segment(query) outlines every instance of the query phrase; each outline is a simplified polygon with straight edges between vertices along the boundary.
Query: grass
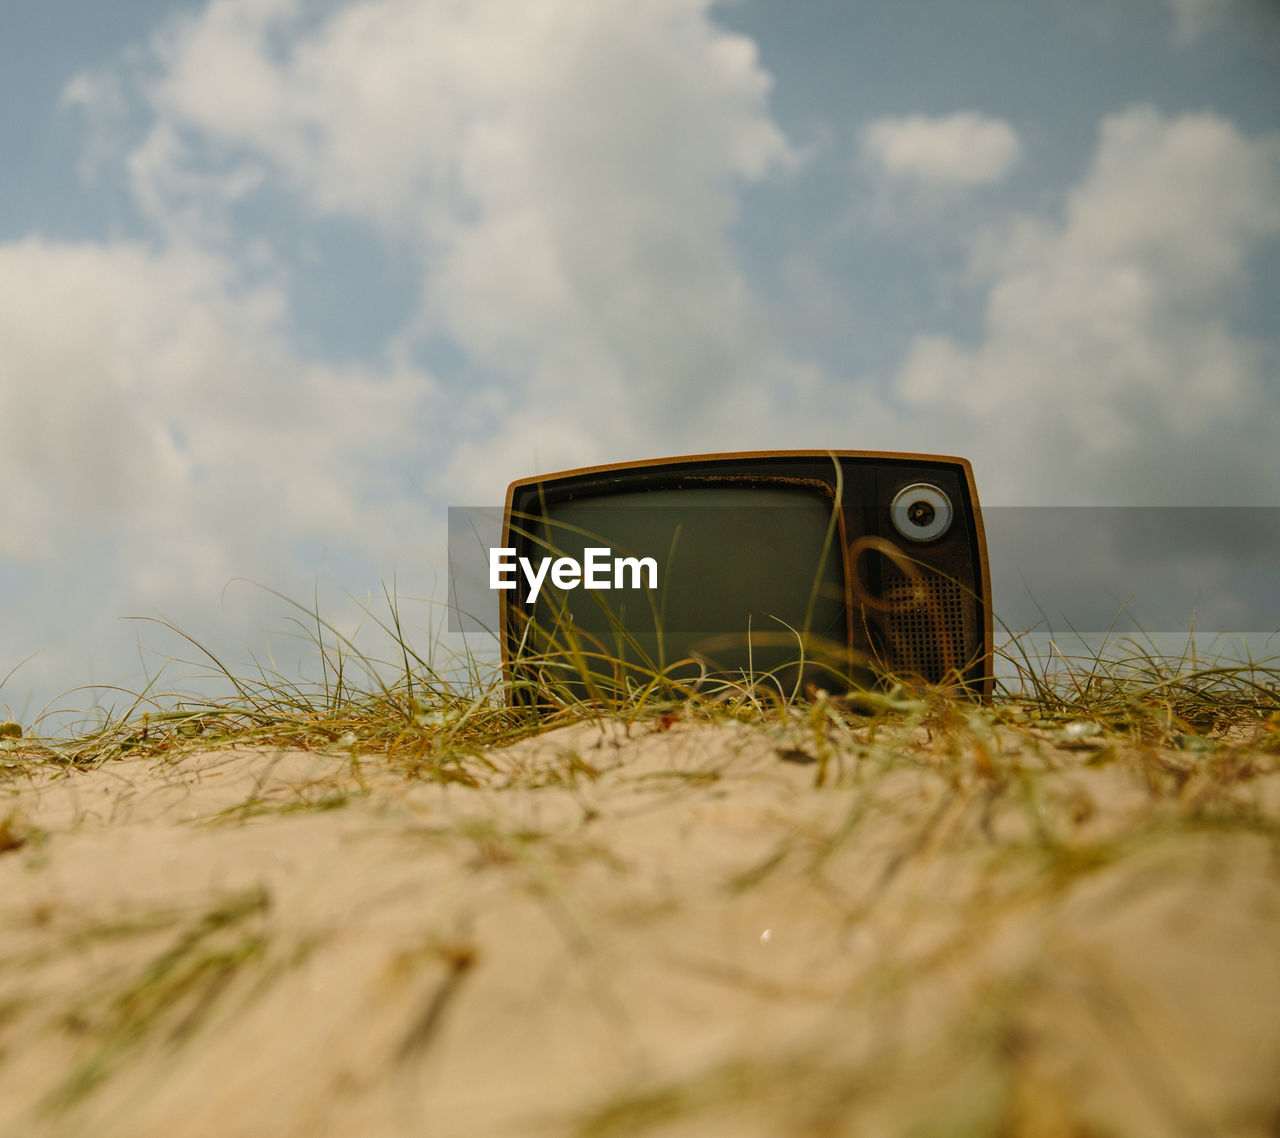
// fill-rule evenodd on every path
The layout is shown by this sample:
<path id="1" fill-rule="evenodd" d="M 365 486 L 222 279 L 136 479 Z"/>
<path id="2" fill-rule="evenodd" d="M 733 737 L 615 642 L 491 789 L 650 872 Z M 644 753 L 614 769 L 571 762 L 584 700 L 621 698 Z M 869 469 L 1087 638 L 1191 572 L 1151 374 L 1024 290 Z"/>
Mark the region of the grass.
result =
<path id="1" fill-rule="evenodd" d="M 1109 868 L 1203 836 L 1258 839 L 1280 849 L 1280 822 L 1250 798 L 1254 780 L 1275 770 L 1280 749 L 1280 664 L 1206 657 L 1191 641 L 1173 658 L 1138 640 L 1109 640 L 1091 655 L 1035 654 L 1017 637 L 1003 648 L 1005 678 L 987 704 L 885 675 L 876 689 L 841 696 L 815 689 L 799 692 L 761 680 L 672 685 L 655 673 L 604 709 L 564 689 L 543 691 L 539 706 L 510 707 L 511 682 L 471 660 L 447 668 L 410 646 L 396 603 L 388 596 L 385 660 L 366 655 L 315 612 L 303 611 L 320 665 L 320 680 L 310 685 L 256 666 L 246 675 L 199 649 L 231 694 L 216 701 L 144 691 L 98 726 L 68 739 L 43 739 L 0 725 L 0 757 L 10 778 L 41 765 L 78 772 L 132 759 L 164 764 L 210 748 L 311 752 L 330 759 L 333 773 L 285 799 L 259 792 L 197 824 L 338 811 L 371 797 L 363 772 L 375 764 L 415 783 L 484 790 L 591 790 L 608 774 L 605 763 L 570 741 L 539 762 L 494 762 L 493 750 L 561 726 L 599 724 L 636 739 L 706 723 L 762 736 L 789 775 L 798 772 L 840 809 L 765 839 L 723 882 L 716 901 L 730 912 L 768 887 L 812 889 L 847 933 L 882 922 L 891 941 L 876 965 L 843 985 L 827 1013 L 833 1033 L 850 1021 L 893 1022 L 899 1002 L 981 953 L 985 939 L 1019 914 L 1043 909 Z M 81 1041 L 74 1061 L 41 1103 L 47 1118 L 70 1116 L 127 1065 L 188 1046 L 265 975 L 277 933 L 268 892 L 260 887 L 209 900 L 197 912 L 174 909 L 85 925 L 46 951 L 79 954 L 106 938 L 139 938 L 137 961 L 86 989 L 64 1016 L 63 1027 Z M 564 1132 L 594 1138 L 649 1134 L 705 1117 L 715 1133 L 756 1108 L 785 1117 L 787 1133 L 817 1137 L 845 1133 L 844 1119 L 880 1103 L 904 1069 L 891 1041 L 870 1058 L 853 1056 L 819 1036 L 762 1055 L 731 1050 L 702 1068 L 600 1091 Z M 611 931 L 574 896 L 575 875 L 595 871 L 623 881 L 635 870 L 601 838 L 586 805 L 577 829 L 494 816 L 416 820 L 403 833 L 408 848 L 459 852 L 459 873 L 510 875 L 543 907 L 603 1008 L 621 1024 L 629 1014 Z M 1049 980 L 1032 968 L 992 983 L 925 1060 L 940 1065 L 937 1086 L 905 1112 L 915 1120 L 894 1132 L 930 1134 L 1086 1133 L 1053 1128 L 1035 1094 L 1042 1076 L 1026 1022 Z M 407 1010 L 386 1052 L 387 1068 L 408 1068 L 430 1052 L 480 981 L 488 951 L 463 927 L 427 938 L 433 982 Z M 965 850 L 972 839 L 980 851 L 976 883 L 953 903 L 971 905 L 964 923 L 923 948 L 909 945 L 912 921 L 947 917 L 902 907 L 901 893 L 935 854 Z M 1114 770 L 1130 774 L 1145 791 L 1143 807 L 1123 830 L 1091 830 L 1099 806 L 1086 785 L 1054 782 L 1054 774 Z M 638 794 L 733 794 L 731 772 L 698 767 L 640 771 L 629 777 Z M 23 857 L 48 837 L 14 811 L 0 818 L 0 856 Z M 0 963 L 15 976 L 37 966 L 39 948 Z M 22 1001 L 0 1004 L 0 1021 L 27 1013 Z M 897 826 L 892 847 L 877 844 L 887 819 Z M 1123 1006 L 1100 1010 L 1131 1032 Z M 786 985 L 746 976 L 764 991 Z"/>
<path id="2" fill-rule="evenodd" d="M 370 795 L 361 767 L 376 762 L 410 780 L 479 788 L 588 786 L 602 771 L 571 745 L 526 770 L 517 763 L 499 772 L 486 756 L 495 749 L 567 724 L 615 722 L 624 733 L 665 731 L 681 724 L 751 724 L 772 732 L 778 760 L 811 770 L 815 788 L 848 786 L 873 771 L 920 763 L 918 735 L 928 743 L 928 762 L 955 787 L 981 785 L 989 801 L 1017 802 L 1034 844 L 1064 871 L 1110 855 L 1062 845 L 1047 820 L 1037 773 L 1003 755 L 1000 730 L 1023 731 L 1060 750 L 1081 752 L 1092 767 L 1115 762 L 1126 747 L 1154 800 L 1177 801 L 1187 817 L 1203 821 L 1230 809 L 1232 794 L 1266 766 L 1258 756 L 1280 751 L 1280 661 L 1206 659 L 1193 639 L 1173 658 L 1136 639 L 1109 639 L 1093 653 L 1069 657 L 1053 646 L 1038 658 L 1015 636 L 1000 651 L 1005 671 L 992 700 L 976 703 L 953 689 L 924 686 L 882 674 L 877 688 L 836 695 L 811 687 L 802 695 L 764 677 L 691 686 L 657 674 L 602 703 L 579 698 L 587 680 L 547 690 L 540 701 L 511 706 L 512 680 L 468 657 L 459 668 L 441 669 L 407 643 L 397 603 L 388 593 L 386 617 L 370 618 L 390 639 L 389 661 L 371 658 L 314 611 L 305 610 L 321 673 L 320 682 L 307 685 L 259 667 L 250 676 L 234 672 L 184 633 L 233 693 L 221 701 L 162 696 L 150 690 L 132 697 L 126 710 L 76 737 L 51 741 L 24 736 L 17 724 L 0 726 L 0 756 L 11 775 L 40 763 L 89 770 L 127 757 L 163 761 L 223 747 L 292 750 L 346 758 L 347 773 L 295 787 L 287 797 L 254 794 L 200 821 L 236 823 L 256 817 L 339 810 Z M 46 837 L 14 811 L 0 819 L 0 853 L 17 850 Z M 875 800 L 859 799 L 812 863 L 815 870 L 840 847 Z M 708 785 L 721 777 L 716 770 L 668 770 L 642 775 L 656 785 Z M 778 848 L 738 874 L 733 888 L 748 889 L 788 860 L 790 852 Z M 1071 807 L 1082 822 L 1092 807 L 1083 799 Z"/>
<path id="3" fill-rule="evenodd" d="M 154 1042 L 171 1049 L 182 1045 L 198 1031 L 227 987 L 241 971 L 262 957 L 268 941 L 259 925 L 270 904 L 268 894 L 257 888 L 221 900 L 187 923 L 168 947 L 147 961 L 123 982 L 113 981 L 102 992 L 88 992 L 67 1015 L 67 1028 L 92 1040 L 88 1052 L 42 1102 L 44 1113 L 57 1115 L 81 1101 L 142 1048 Z"/>
<path id="4" fill-rule="evenodd" d="M 988 724 L 1020 722 L 1055 723 L 1065 734 L 1057 741 L 1093 746 L 1096 734 L 1195 748 L 1236 726 L 1261 723 L 1274 732 L 1280 711 L 1280 660 L 1233 659 L 1198 649 L 1193 635 L 1175 657 L 1162 653 L 1141 637 L 1107 638 L 1094 651 L 1067 656 L 1051 641 L 1046 652 L 1029 649 L 1028 635 L 1009 635 L 996 652 L 1000 676 L 991 702 L 980 708 L 944 689 L 910 682 L 876 669 L 877 686 L 836 698 L 814 686 L 768 674 L 738 681 L 655 668 L 629 661 L 622 679 L 602 695 L 601 682 L 613 663 L 599 646 L 582 643 L 570 628 L 550 636 L 560 654 L 544 660 L 527 655 L 519 672 L 511 677 L 469 655 L 440 665 L 434 643 L 423 653 L 410 642 L 395 593 L 384 590 L 385 613 L 365 608 L 365 624 L 384 636 L 388 651 L 375 659 L 313 609 L 276 594 L 293 609 L 321 673 L 315 682 L 289 679 L 255 661 L 248 669 L 230 666 L 185 631 L 154 621 L 198 651 L 197 666 L 230 693 L 217 699 L 159 692 L 154 683 L 139 693 L 119 692 L 126 704 L 70 738 L 40 738 L 40 719 L 25 732 L 17 722 L 0 723 L 0 772 L 36 760 L 86 767 L 133 754 L 161 758 L 197 749 L 235 745 L 349 751 L 385 756 L 416 777 L 476 784 L 475 766 L 486 751 L 560 724 L 614 718 L 626 724 L 696 719 L 790 722 L 800 717 L 812 726 L 817 783 L 825 782 L 832 754 L 824 739 L 831 724 L 932 718 Z M 563 778 L 591 775 L 570 765 Z M 802 666 L 809 646 L 798 636 Z"/>
<path id="5" fill-rule="evenodd" d="M 444 670 L 409 644 L 396 600 L 388 593 L 386 616 L 370 618 L 392 646 L 386 659 L 373 659 L 314 611 L 302 608 L 321 670 L 319 682 L 290 681 L 263 667 L 237 673 L 186 634 L 173 630 L 203 654 L 206 664 L 232 693 L 223 699 L 195 699 L 145 690 L 95 728 L 63 740 L 29 737 L 15 724 L 0 725 L 0 777 L 44 763 L 86 770 L 130 756 L 166 761 L 194 751 L 231 747 L 285 749 L 349 757 L 352 778 L 300 789 L 285 801 L 253 796 L 223 810 L 212 820 L 234 822 L 262 815 L 337 810 L 367 795 L 360 764 L 379 762 L 411 779 L 477 788 L 497 785 L 488 752 L 558 726 L 611 719 L 625 730 L 666 730 L 679 723 L 747 723 L 765 726 L 779 735 L 778 758 L 811 768 L 815 787 L 845 783 L 850 762 L 877 752 L 877 736 L 888 730 L 891 755 L 905 733 L 917 728 L 940 740 L 954 772 L 971 760 L 979 778 L 1033 799 L 1035 781 L 1001 763 L 996 733 L 1000 727 L 1036 729 L 1057 747 L 1086 751 L 1094 763 L 1110 762 L 1120 744 L 1147 747 L 1144 774 L 1150 784 L 1179 794 L 1194 777 L 1194 795 L 1205 802 L 1220 799 L 1253 768 L 1240 749 L 1280 750 L 1280 661 L 1206 659 L 1191 637 L 1178 656 L 1161 655 L 1139 639 L 1109 639 L 1089 655 L 1066 656 L 1054 645 L 1037 657 L 1020 637 L 1010 637 L 999 653 L 1003 673 L 992 699 L 980 704 L 951 689 L 918 685 L 883 673 L 877 688 L 835 695 L 810 686 L 803 694 L 764 677 L 690 685 L 657 672 L 604 701 L 585 699 L 592 659 L 576 653 L 583 680 L 546 688 L 537 700 L 528 699 L 527 678 L 508 679 L 495 667 L 486 672 L 473 656 Z M 560 787 L 591 783 L 601 772 L 570 747 L 532 771 L 505 770 L 506 784 Z M 0 821 L 0 852 L 24 847 L 34 835 L 16 813 Z M 714 780 L 715 772 L 663 772 L 660 777 L 691 782 Z"/>

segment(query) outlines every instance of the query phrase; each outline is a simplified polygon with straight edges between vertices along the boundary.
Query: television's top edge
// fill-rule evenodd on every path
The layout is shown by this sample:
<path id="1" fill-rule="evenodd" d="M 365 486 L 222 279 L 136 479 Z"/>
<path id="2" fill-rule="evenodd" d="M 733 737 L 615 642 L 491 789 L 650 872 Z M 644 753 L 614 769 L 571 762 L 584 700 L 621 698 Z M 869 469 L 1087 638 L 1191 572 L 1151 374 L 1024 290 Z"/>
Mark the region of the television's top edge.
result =
<path id="1" fill-rule="evenodd" d="M 753 460 L 776 457 L 820 459 L 824 457 L 945 463 L 961 466 L 971 477 L 971 464 L 966 458 L 931 453 L 819 449 L 785 449 L 676 455 L 651 459 L 592 465 L 545 473 L 516 480 L 510 484 L 509 491 L 522 487 L 569 478 L 685 462 L 716 460 Z"/>

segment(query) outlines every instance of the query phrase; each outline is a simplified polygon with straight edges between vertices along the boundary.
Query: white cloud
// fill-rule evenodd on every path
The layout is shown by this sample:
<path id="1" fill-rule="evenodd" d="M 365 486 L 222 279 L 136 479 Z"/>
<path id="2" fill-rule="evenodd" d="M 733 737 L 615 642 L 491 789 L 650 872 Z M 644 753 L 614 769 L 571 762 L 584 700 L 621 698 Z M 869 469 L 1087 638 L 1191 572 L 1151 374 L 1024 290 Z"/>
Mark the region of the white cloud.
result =
<path id="1" fill-rule="evenodd" d="M 760 110 L 768 85 L 749 40 L 717 30 L 706 18 L 707 0 L 657 0 L 639 7 L 616 0 L 558 0 L 514 5 L 502 0 L 362 0 L 344 5 L 325 21 L 307 23 L 296 0 L 215 0 L 196 16 L 171 25 L 152 45 L 161 76 L 147 85 L 158 134 L 176 130 L 203 144 L 222 146 L 230 160 L 270 160 L 317 209 L 350 211 L 391 225 L 426 224 L 438 237 L 479 207 L 527 200 L 529 190 L 573 190 L 568 209 L 630 184 L 707 192 L 703 179 L 728 174 L 757 175 L 785 149 L 776 131 Z"/>
<path id="2" fill-rule="evenodd" d="M 1247 139 L 1227 120 L 1207 114 L 1167 118 L 1151 108 L 1137 107 L 1105 119 L 1092 167 L 1070 198 L 1060 223 L 1025 221 L 987 239 L 975 261 L 975 271 L 989 284 L 982 343 L 971 349 L 948 337 L 920 336 L 897 380 L 897 392 L 920 414 L 945 416 L 975 432 L 990 424 L 983 446 L 992 487 L 1005 500 L 1040 495 L 1040 501 L 1113 501 L 1119 492 L 1139 502 L 1270 502 L 1280 488 L 1273 441 L 1280 429 L 1273 400 L 1267 399 L 1264 348 L 1232 330 L 1224 320 L 1223 297 L 1244 280 L 1250 250 L 1280 233 L 1280 139 Z"/>
<path id="3" fill-rule="evenodd" d="M 530 406 L 552 406 L 589 438 L 606 418 L 657 421 L 671 392 L 703 408 L 759 373 L 760 327 L 726 239 L 735 210 L 733 187 L 793 160 L 765 107 L 769 84 L 750 41 L 717 28 L 708 18 L 709 0 L 547 0 L 543 3 L 369 0 L 344 6 L 325 21 L 304 23 L 297 3 L 217 0 L 196 17 L 170 27 L 152 46 L 161 74 L 146 86 L 155 124 L 131 160 L 138 198 L 173 231 L 208 234 L 208 219 L 252 187 L 264 168 L 285 181 L 312 210 L 355 215 L 411 243 L 423 264 L 422 327 L 446 332 L 497 385 Z"/>
<path id="4" fill-rule="evenodd" d="M 896 381 L 892 407 L 872 382 L 837 384 L 812 366 L 781 357 L 734 256 L 731 233 L 740 186 L 795 166 L 794 153 L 768 113 L 769 80 L 750 42 L 711 21 L 712 0 L 325 0 L 210 0 L 107 72 L 73 80 L 65 101 L 105 112 L 96 165 L 115 152 L 160 245 L 23 243 L 0 247 L 0 373 L 0 416 L 10 430 L 0 460 L 8 495 L 0 552 L 34 569 L 33 617 L 5 626 L 8 659 L 44 644 L 41 620 L 55 612 L 65 651 L 45 669 L 65 678 L 74 653 L 123 612 L 160 610 L 184 623 L 237 573 L 292 592 L 315 568 L 295 547 L 322 544 L 404 572 L 436 552 L 431 507 L 497 500 L 510 477 L 562 466 L 681 450 L 818 445 L 957 450 L 977 458 L 984 498 L 1062 500 L 1169 491 L 1174 500 L 1276 481 L 1261 351 L 1224 323 L 1222 296 L 1245 278 L 1250 248 L 1279 231 L 1275 142 L 1245 138 L 1224 119 L 1133 110 L 1106 121 L 1094 164 L 1057 221 L 1028 220 L 989 236 L 973 259 L 974 278 L 988 293 L 981 343 L 921 336 Z M 285 275 L 251 290 L 244 270 L 284 262 L 260 251 L 276 234 L 245 220 L 258 198 L 302 218 L 354 218 L 420 268 L 420 309 L 393 345 L 363 366 L 340 368 L 305 359 L 294 344 Z M 924 202 L 1005 179 L 1022 156 L 1019 135 L 1003 120 L 963 113 L 877 120 L 861 134 L 864 158 L 896 196 Z M 449 338 L 463 362 L 439 389 L 404 361 L 430 336 Z M 147 117 L 140 142 L 121 155 L 123 107 L 141 96 Z M 411 475 L 435 500 L 414 498 Z"/>
<path id="5" fill-rule="evenodd" d="M 894 180 L 940 187 L 968 187 L 994 184 L 1004 179 L 1019 159 L 1022 145 L 1014 128 L 1005 121 L 973 112 L 958 112 L 934 117 L 916 114 L 903 117 L 883 117 L 870 122 L 860 133 L 862 156 L 883 174 Z"/>
<path id="6" fill-rule="evenodd" d="M 7 484 L 27 487 L 8 514 L 2 538 L 6 555 L 37 560 L 48 555 L 58 528 L 116 534 L 196 524 L 184 512 L 240 515 L 248 524 L 267 499 L 286 511 L 292 536 L 323 530 L 344 537 L 362 532 L 359 498 L 377 478 L 357 456 L 364 448 L 405 449 L 413 442 L 410 420 L 428 382 L 422 375 L 381 378 L 298 361 L 282 333 L 283 297 L 268 289 L 237 296 L 227 267 L 209 255 L 182 248 L 156 254 L 134 244 L 53 244 L 33 239 L 0 247 L 0 371 L 15 379 L 0 389 L 0 417 L 15 429 L 0 452 L 0 469 Z"/>
<path id="7" fill-rule="evenodd" d="M 766 107 L 769 84 L 751 42 L 710 22 L 711 0 L 543 0 L 363 0 L 315 7 L 296 0 L 217 0 L 167 21 L 143 50 L 129 50 L 113 68 L 71 80 L 63 103 L 89 111 L 95 167 L 115 155 L 159 244 L 56 244 L 33 240 L 0 247 L 0 372 L 21 378 L 0 390 L 0 417 L 22 433 L 0 452 L 0 475 L 15 491 L 0 534 L 0 553 L 31 566 L 21 619 L 5 625 L 4 655 L 51 649 L 22 673 L 53 686 L 78 676 L 77 652 L 98 654 L 97 679 L 118 676 L 128 642 L 114 622 L 121 613 L 162 611 L 183 626 L 209 630 L 208 607 L 233 575 L 249 576 L 290 593 L 307 588 L 320 546 L 405 578 L 434 555 L 431 512 L 450 502 L 496 500 L 510 476 L 648 450 L 662 437 L 675 449 L 730 441 L 739 429 L 767 430 L 765 337 L 728 241 L 738 186 L 794 162 Z M 275 234 L 246 220 L 256 199 L 293 204 L 296 216 L 353 218 L 410 253 L 420 268 L 421 310 L 383 354 L 363 367 L 336 368 L 302 358 L 295 344 L 284 249 L 262 253 Z M 410 365 L 419 338 L 445 334 L 466 363 L 441 391 Z M 217 622 L 221 644 L 243 642 L 263 608 Z M 147 116 L 127 153 L 128 107 Z"/>
<path id="8" fill-rule="evenodd" d="M 3 655 L 11 661 L 52 648 L 23 674 L 69 677 L 68 659 L 115 638 L 111 664 L 122 668 L 117 616 L 162 611 L 184 622 L 213 609 L 230 577 L 246 574 L 283 589 L 310 588 L 312 571 L 302 571 L 294 550 L 301 541 L 360 550 L 376 563 L 404 543 L 403 531 L 423 515 L 409 488 L 395 479 L 387 463 L 419 446 L 421 414 L 431 394 L 431 381 L 421 373 L 373 374 L 301 361 L 283 334 L 284 299 L 272 290 L 241 293 L 225 263 L 189 248 L 155 252 L 133 244 L 57 244 L 31 239 L 0 247 L 0 421 L 6 425 L 0 476 L 7 490 L 0 558 L 28 569 L 30 594 L 4 627 Z M 366 505 L 374 496 L 386 499 L 374 513 Z"/>
<path id="9" fill-rule="evenodd" d="M 1176 44 L 1188 46 L 1194 43 L 1225 16 L 1232 5 L 1232 0 L 1168 0 L 1173 20 L 1173 38 Z"/>

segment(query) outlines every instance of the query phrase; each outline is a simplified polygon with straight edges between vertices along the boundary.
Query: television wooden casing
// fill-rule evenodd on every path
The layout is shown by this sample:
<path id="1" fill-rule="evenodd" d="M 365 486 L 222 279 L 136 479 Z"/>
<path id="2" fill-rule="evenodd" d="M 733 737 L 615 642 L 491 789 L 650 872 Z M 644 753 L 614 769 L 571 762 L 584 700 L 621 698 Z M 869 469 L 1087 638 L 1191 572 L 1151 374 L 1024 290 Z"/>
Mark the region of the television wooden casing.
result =
<path id="1" fill-rule="evenodd" d="M 934 683 L 958 674 L 965 691 L 978 698 L 989 699 L 993 684 L 993 629 L 990 576 L 982 516 L 970 462 L 959 457 L 917 453 L 833 450 L 770 450 L 686 455 L 583 467 L 517 480 L 509 486 L 505 502 L 502 546 L 526 549 L 512 527 L 513 514 L 524 518 L 541 511 L 542 504 L 569 498 L 712 483 L 744 486 L 803 485 L 834 494 L 839 466 L 841 498 L 837 532 L 844 563 L 850 652 L 876 659 L 885 672 Z M 905 540 L 890 520 L 890 503 L 898 490 L 923 481 L 946 491 L 954 510 L 950 528 L 938 539 L 925 543 Z M 500 595 L 499 631 L 504 671 L 509 681 L 517 664 L 518 630 L 508 614 L 526 595 L 520 587 Z"/>

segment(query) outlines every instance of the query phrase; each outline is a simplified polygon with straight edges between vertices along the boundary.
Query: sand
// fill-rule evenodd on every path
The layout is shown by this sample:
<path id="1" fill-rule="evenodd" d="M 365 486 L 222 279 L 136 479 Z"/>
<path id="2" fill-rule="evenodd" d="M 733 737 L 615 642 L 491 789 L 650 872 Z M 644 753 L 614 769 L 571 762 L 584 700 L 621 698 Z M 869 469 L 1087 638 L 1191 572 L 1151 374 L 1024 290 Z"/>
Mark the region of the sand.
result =
<path id="1" fill-rule="evenodd" d="M 828 733 L 795 723 L 577 724 L 459 761 L 455 782 L 423 781 L 375 754 L 235 749 L 113 761 L 87 771 L 10 759 L 0 786 L 0 969 L 0 1135 L 131 1138 L 257 1135 L 355 1136 L 882 1135 L 1258 1135 L 1280 1133 L 1280 765 L 1269 738 L 1184 752 L 1014 724 L 991 730 L 941 723 Z"/>

